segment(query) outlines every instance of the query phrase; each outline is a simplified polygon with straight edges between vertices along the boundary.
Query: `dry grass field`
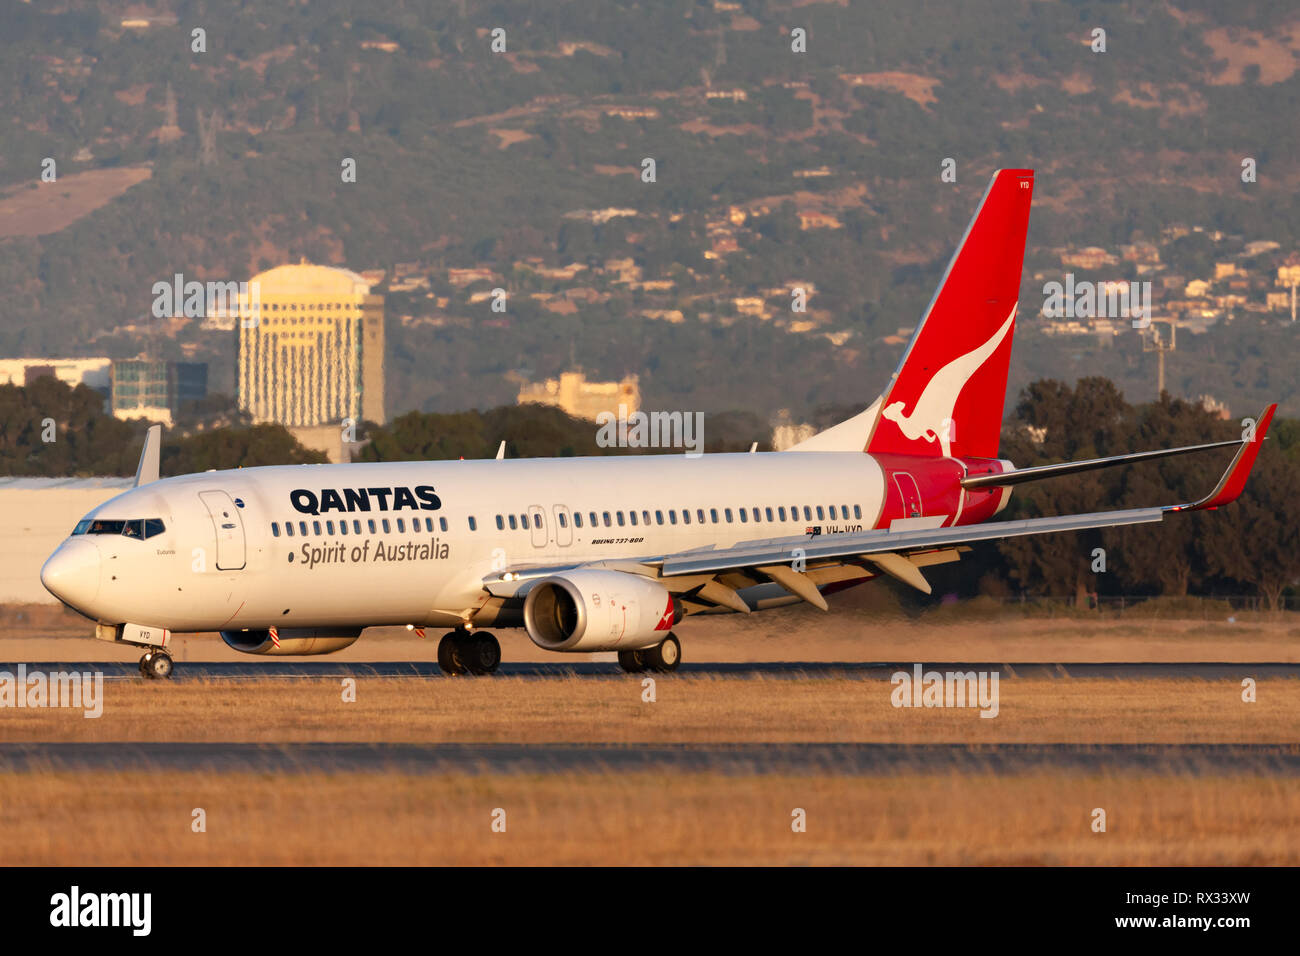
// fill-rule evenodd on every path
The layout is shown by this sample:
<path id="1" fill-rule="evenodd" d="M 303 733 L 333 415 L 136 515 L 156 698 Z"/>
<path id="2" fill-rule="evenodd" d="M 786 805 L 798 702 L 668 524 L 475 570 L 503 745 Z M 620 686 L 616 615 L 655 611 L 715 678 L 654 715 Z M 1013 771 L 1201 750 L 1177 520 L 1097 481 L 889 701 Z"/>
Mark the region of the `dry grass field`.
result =
<path id="1" fill-rule="evenodd" d="M 707 773 L 658 773 L 467 776 L 80 773 L 0 774 L 0 863 L 107 865 L 391 865 L 574 864 L 837 865 L 1079 864 L 1083 865 L 1294 864 L 1300 859 L 1300 787 L 1270 778 L 1051 774 L 1017 776 L 921 774 L 873 778 L 730 776 Z M 1091 813 L 1098 806 L 1108 811 L 1107 833 L 1091 832 Z M 806 833 L 792 833 L 792 811 L 806 810 Z M 493 810 L 505 810 L 505 833 L 491 831 Z M 193 809 L 206 813 L 206 832 L 192 832 Z"/>
<path id="2" fill-rule="evenodd" d="M 1025 678 L 1000 680 L 998 716 L 984 719 L 975 708 L 894 708 L 889 683 L 882 680 L 658 677 L 654 703 L 643 702 L 642 676 L 622 678 L 358 679 L 355 702 L 344 702 L 341 679 L 104 683 L 103 716 L 87 720 L 78 709 L 0 709 L 0 739 L 11 742 L 100 741 L 214 742 L 565 743 L 721 743 L 854 742 L 925 743 L 1288 743 L 1300 740 L 1300 679 L 1263 679 L 1255 703 L 1243 703 L 1239 682 L 1173 679 L 1131 680 Z"/>
<path id="3" fill-rule="evenodd" d="M 1300 863 L 1300 780 L 1284 776 L 1149 768 L 1099 771 L 1058 767 L 1022 772 L 940 770 L 922 759 L 875 775 L 723 773 L 722 768 L 522 773 L 293 772 L 33 769 L 0 773 L 0 864 L 168 865 L 387 864 L 862 864 L 1295 865 Z M 1243 703 L 1238 679 L 1003 678 L 996 719 L 981 718 L 977 709 L 895 709 L 887 681 L 821 675 L 806 679 L 690 674 L 657 677 L 654 703 L 644 701 L 641 675 L 441 680 L 361 678 L 353 702 L 344 702 L 342 680 L 317 678 L 105 683 L 102 718 L 56 709 L 0 709 L 0 740 L 8 742 L 288 742 L 721 744 L 736 743 L 1054 744 L 1291 743 L 1300 740 L 1300 679 L 1262 678 L 1256 703 Z M 918 619 L 853 611 L 828 615 L 803 609 L 690 622 L 679 629 L 687 661 L 1240 661 L 1300 661 L 1300 626 L 1288 615 L 1209 613 L 1198 617 L 924 614 Z M 139 652 L 85 639 L 86 623 L 59 611 L 0 610 L 0 662 L 134 660 Z M 369 631 L 340 660 L 432 660 L 437 634 L 421 642 L 402 628 Z M 178 668 L 188 660 L 245 660 L 210 635 L 177 638 Z M 507 661 L 564 660 L 538 651 L 521 633 L 499 632 Z M 1108 833 L 1091 832 L 1095 807 L 1108 811 Z M 807 831 L 791 832 L 794 808 L 807 811 Z M 195 807 L 206 812 L 206 833 L 190 830 Z M 492 832 L 492 813 L 506 811 L 506 833 Z"/>

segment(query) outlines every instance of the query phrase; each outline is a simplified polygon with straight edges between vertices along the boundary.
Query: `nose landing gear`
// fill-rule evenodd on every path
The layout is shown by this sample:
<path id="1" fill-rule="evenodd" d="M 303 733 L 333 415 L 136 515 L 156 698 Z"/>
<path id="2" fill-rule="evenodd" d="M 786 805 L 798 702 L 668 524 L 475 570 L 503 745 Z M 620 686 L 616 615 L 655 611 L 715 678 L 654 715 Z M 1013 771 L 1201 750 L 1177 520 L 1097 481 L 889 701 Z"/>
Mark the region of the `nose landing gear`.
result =
<path id="1" fill-rule="evenodd" d="M 499 643 L 493 635 L 487 632 L 471 633 L 462 629 L 446 633 L 440 640 L 438 648 L 438 662 L 440 668 L 446 676 L 473 675 L 485 675 L 495 673 L 501 661 L 501 652 Z"/>
<path id="2" fill-rule="evenodd" d="M 174 668 L 173 659 L 166 651 L 159 649 L 151 649 L 142 656 L 139 662 L 139 669 L 142 676 L 151 679 L 167 679 L 171 677 Z"/>

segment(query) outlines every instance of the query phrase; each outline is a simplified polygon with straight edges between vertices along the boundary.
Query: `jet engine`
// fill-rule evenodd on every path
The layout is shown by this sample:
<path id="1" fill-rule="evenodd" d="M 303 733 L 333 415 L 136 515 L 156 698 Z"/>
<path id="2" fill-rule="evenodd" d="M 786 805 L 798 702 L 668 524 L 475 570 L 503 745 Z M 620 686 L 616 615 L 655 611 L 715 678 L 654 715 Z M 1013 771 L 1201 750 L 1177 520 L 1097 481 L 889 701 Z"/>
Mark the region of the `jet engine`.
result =
<path id="1" fill-rule="evenodd" d="M 251 629 L 220 632 L 220 636 L 229 647 L 243 653 L 275 656 L 328 654 L 348 647 L 359 638 L 362 629 L 314 628 L 278 628 L 276 639 L 271 638 L 269 629 Z"/>
<path id="2" fill-rule="evenodd" d="M 682 607 L 657 580 L 619 571 L 592 569 L 559 573 L 542 579 L 531 587 L 524 602 L 524 624 L 529 637 L 541 648 L 552 651 L 602 651 L 643 648 L 657 644 L 682 617 Z"/>

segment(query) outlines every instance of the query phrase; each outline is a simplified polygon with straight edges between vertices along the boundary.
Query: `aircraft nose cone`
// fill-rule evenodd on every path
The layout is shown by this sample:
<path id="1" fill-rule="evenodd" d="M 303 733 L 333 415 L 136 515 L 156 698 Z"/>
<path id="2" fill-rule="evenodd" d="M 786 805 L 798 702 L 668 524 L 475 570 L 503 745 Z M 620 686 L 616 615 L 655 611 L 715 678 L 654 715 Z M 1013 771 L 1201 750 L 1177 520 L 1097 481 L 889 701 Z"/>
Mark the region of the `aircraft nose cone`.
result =
<path id="1" fill-rule="evenodd" d="M 64 542 L 46 561 L 41 572 L 41 581 L 48 591 L 60 600 L 78 610 L 87 609 L 98 593 L 100 585 L 101 562 L 98 545 L 81 536 Z"/>

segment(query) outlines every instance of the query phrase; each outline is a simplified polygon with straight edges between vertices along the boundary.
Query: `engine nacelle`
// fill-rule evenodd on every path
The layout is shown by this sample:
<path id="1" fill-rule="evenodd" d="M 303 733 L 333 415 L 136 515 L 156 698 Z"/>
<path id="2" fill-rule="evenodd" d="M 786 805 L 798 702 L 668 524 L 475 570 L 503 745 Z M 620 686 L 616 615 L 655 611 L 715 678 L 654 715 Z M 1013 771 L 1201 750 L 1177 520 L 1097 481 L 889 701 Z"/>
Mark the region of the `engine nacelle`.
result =
<path id="1" fill-rule="evenodd" d="M 552 651 L 601 651 L 642 648 L 657 644 L 682 617 L 682 608 L 659 582 L 642 576 L 618 571 L 593 569 L 560 573 L 541 579 L 530 588 L 524 603 L 524 624 L 529 637 L 541 648 Z"/>
<path id="2" fill-rule="evenodd" d="M 220 636 L 229 647 L 243 653 L 276 656 L 328 654 L 350 646 L 359 638 L 362 629 L 316 628 L 283 628 L 277 630 L 278 645 L 271 637 L 268 629 L 254 629 L 220 632 Z"/>

